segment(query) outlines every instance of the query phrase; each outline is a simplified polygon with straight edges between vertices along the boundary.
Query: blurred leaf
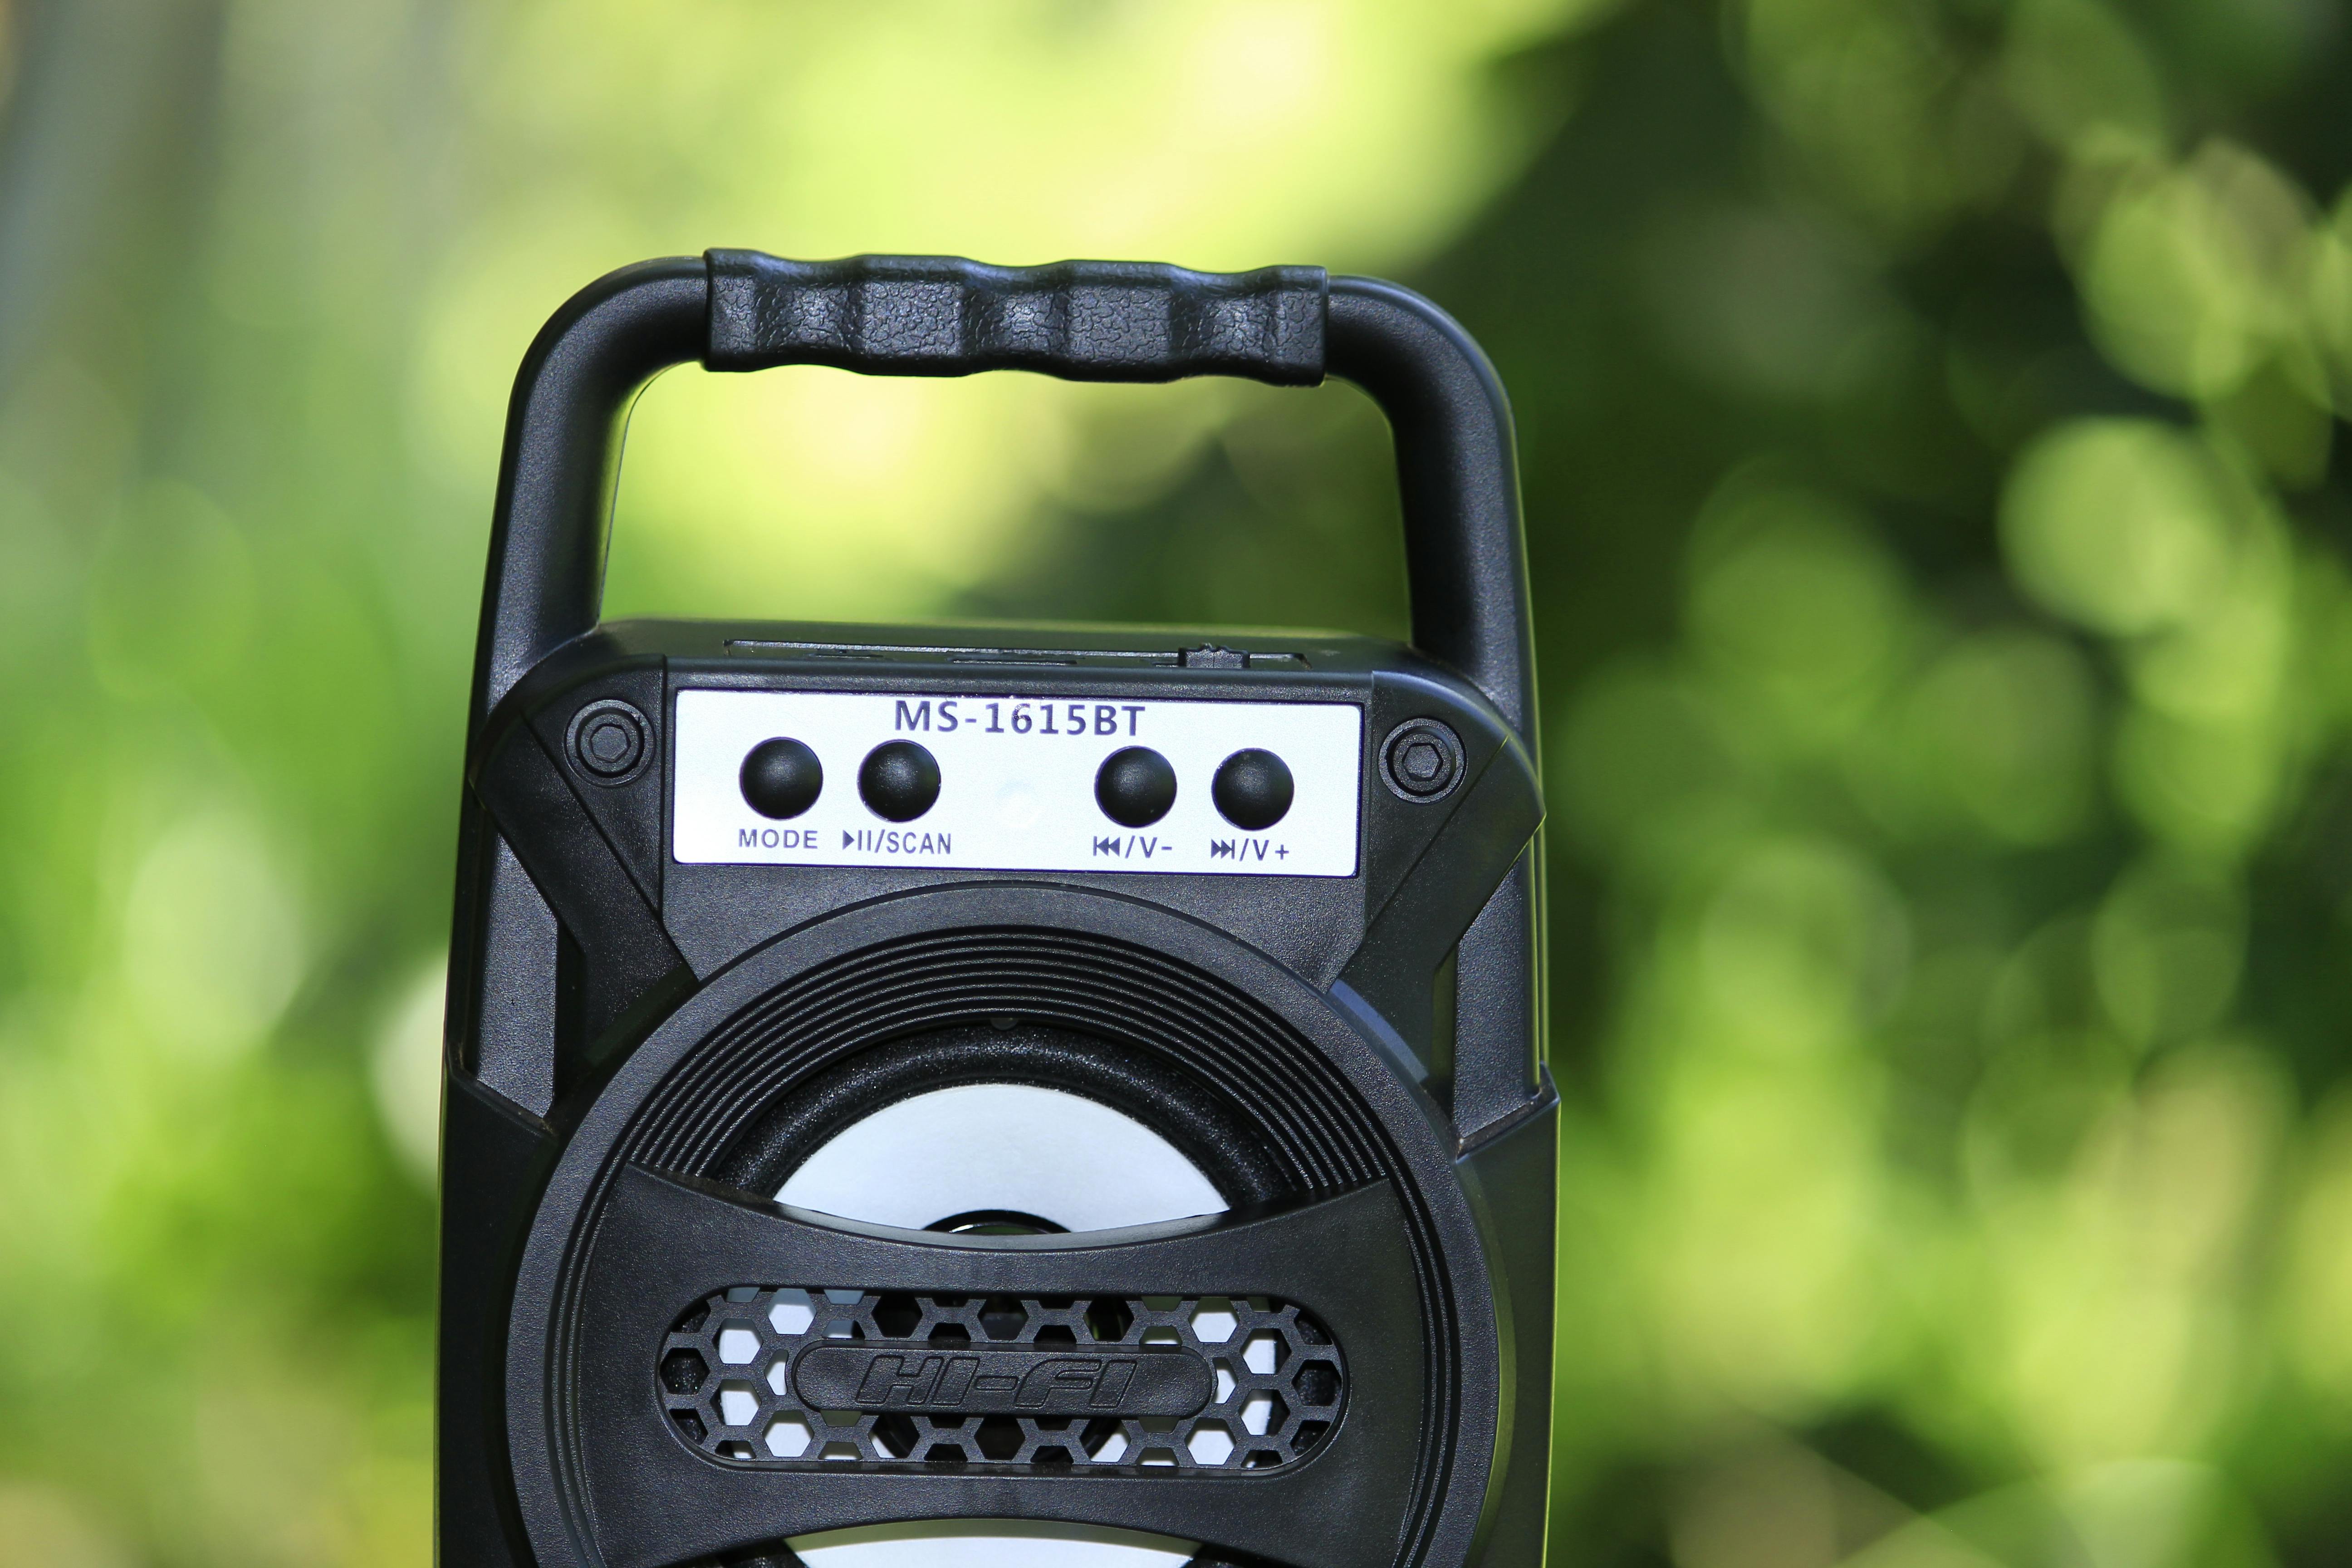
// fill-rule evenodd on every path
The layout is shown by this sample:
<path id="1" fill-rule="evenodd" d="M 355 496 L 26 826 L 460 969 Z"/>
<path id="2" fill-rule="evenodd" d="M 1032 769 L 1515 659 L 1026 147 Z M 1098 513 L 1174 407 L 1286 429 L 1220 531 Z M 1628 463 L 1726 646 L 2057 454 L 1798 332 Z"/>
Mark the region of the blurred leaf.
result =
<path id="1" fill-rule="evenodd" d="M 2105 205 L 2085 256 L 2084 289 L 2100 339 L 2122 367 L 2160 390 L 2207 399 L 2226 395 L 2243 384 L 2269 354 L 2294 342 L 2301 330 L 2300 308 L 2309 264 L 2307 205 L 2300 194 L 2264 161 L 2226 142 L 2214 142 L 2178 171 L 2147 167 L 2127 174 Z"/>
<path id="2" fill-rule="evenodd" d="M 2231 528 L 2204 458 L 2182 434 L 2150 421 L 2081 421 L 2046 434 L 2019 460 L 2006 489 L 2001 516 L 2003 540 L 2021 582 L 2046 606 L 2098 631 L 2126 635 L 2151 631 L 2190 616 L 2227 575 Z"/>

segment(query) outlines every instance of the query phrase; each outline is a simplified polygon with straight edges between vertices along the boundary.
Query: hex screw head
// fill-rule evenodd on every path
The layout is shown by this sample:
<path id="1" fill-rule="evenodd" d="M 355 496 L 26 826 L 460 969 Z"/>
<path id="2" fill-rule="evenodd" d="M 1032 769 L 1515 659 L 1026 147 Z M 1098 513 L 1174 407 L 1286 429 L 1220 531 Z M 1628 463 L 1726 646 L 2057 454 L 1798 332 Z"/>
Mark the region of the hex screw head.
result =
<path id="1" fill-rule="evenodd" d="M 1415 718 L 1392 729 L 1381 752 L 1382 780 L 1399 799 L 1425 804 L 1444 798 L 1458 783 L 1464 771 L 1465 754 L 1460 741 L 1451 728 L 1434 720 Z"/>
<path id="2" fill-rule="evenodd" d="M 592 782 L 606 784 L 623 784 L 637 775 L 650 753 L 650 726 L 644 714 L 632 705 L 615 699 L 588 703 L 572 717 L 567 738 L 572 761 Z"/>

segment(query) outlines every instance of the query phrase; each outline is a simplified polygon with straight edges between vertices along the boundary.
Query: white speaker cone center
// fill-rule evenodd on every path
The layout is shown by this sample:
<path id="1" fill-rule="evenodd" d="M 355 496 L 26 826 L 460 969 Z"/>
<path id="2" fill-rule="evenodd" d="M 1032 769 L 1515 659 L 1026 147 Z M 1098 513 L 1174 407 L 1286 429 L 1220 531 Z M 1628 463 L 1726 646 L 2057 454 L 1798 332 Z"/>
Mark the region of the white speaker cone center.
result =
<path id="1" fill-rule="evenodd" d="M 984 1083 L 943 1088 L 893 1103 L 842 1130 L 802 1163 L 776 1194 L 779 1202 L 849 1219 L 920 1229 L 973 1212 L 1030 1215 L 1071 1232 L 1101 1230 L 1223 1212 L 1224 1202 L 1204 1174 L 1163 1137 L 1123 1112 L 1066 1091 L 1023 1084 Z M 871 1527 L 802 1538 L 790 1544 L 811 1568 L 1181 1568 L 1195 1548 L 1171 1539 L 1072 1525 L 1005 1520 Z"/>
<path id="2" fill-rule="evenodd" d="M 961 1214 L 992 1210 L 1034 1215 L 1072 1232 L 1116 1228 L 1223 1211 L 1225 1204 L 1203 1173 L 1159 1134 L 1118 1110 L 1066 1091 L 1020 1084 L 982 1083 L 937 1089 L 890 1105 L 845 1128 L 810 1156 L 777 1193 L 779 1202 L 865 1222 L 921 1229 Z"/>

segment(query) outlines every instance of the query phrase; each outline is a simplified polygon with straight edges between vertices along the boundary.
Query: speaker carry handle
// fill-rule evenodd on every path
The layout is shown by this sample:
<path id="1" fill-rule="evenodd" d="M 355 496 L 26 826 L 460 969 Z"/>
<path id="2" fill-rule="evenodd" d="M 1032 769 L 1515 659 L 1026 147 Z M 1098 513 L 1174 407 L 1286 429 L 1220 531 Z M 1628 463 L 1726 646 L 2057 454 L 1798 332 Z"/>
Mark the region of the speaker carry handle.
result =
<path id="1" fill-rule="evenodd" d="M 807 264 L 736 249 L 623 268 L 581 290 L 550 319 L 524 357 L 511 398 L 497 497 L 469 727 L 476 737 L 495 705 L 539 659 L 596 626 L 623 435 L 634 397 L 658 371 L 692 360 L 719 371 L 811 363 L 876 374 L 943 376 L 1021 368 L 1074 380 L 1163 382 L 1212 373 L 1306 386 L 1334 374 L 1360 384 L 1383 410 L 1393 430 L 1404 522 L 1413 647 L 1469 678 L 1528 744 L 1536 721 L 1531 624 L 1511 416 L 1502 385 L 1477 343 L 1433 303 L 1395 284 L 1293 267 L 1221 276 L 1153 264 L 1074 262 L 1028 268 L 999 268 L 952 258 L 866 257 Z"/>

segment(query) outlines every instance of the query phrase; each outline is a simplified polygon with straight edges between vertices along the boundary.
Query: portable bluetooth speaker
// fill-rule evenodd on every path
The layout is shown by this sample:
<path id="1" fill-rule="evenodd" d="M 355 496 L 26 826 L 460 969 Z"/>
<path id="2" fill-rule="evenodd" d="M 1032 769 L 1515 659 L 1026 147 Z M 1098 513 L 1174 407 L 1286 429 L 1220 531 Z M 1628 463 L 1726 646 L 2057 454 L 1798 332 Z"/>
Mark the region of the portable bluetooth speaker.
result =
<path id="1" fill-rule="evenodd" d="M 936 258 L 808 263 L 718 250 L 615 272 L 567 303 L 530 350 L 510 405 L 473 693 L 449 1010 L 439 1367 L 438 1554 L 452 1568 L 760 1568 L 1535 1565 L 1542 1556 L 1549 1432 L 1556 1101 L 1541 1067 L 1540 816 L 1530 627 L 1508 405 L 1477 346 L 1426 300 L 1390 284 L 1286 267 L 1233 276 L 1090 261 L 1017 271 Z M 652 374 L 688 359 L 722 371 L 805 363 L 910 376 L 1011 370 L 1138 383 L 1217 373 L 1298 386 L 1341 375 L 1378 401 L 1395 432 L 1412 598 L 1412 646 L 1322 633 L 598 621 L 608 514 L 628 405 Z"/>

